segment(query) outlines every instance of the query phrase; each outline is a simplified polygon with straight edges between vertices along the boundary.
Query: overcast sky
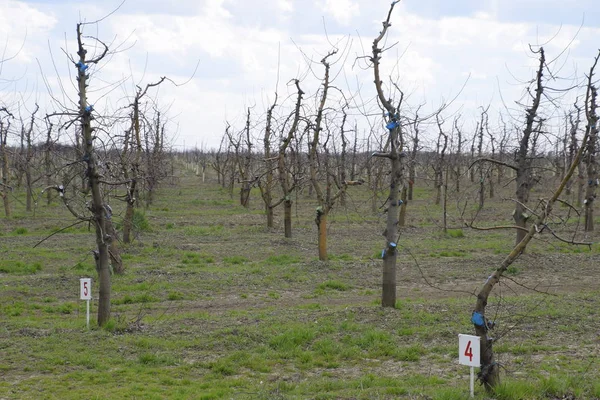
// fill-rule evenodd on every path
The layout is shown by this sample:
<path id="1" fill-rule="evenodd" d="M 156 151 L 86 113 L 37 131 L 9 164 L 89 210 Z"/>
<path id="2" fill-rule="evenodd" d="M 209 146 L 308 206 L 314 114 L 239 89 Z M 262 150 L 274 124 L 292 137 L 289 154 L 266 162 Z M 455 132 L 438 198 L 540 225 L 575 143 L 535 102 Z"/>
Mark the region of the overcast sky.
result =
<path id="1" fill-rule="evenodd" d="M 89 101 L 115 104 L 133 93 L 134 83 L 144 84 L 165 75 L 177 82 L 189 81 L 185 86 L 162 85 L 158 97 L 161 107 L 167 109 L 177 146 L 217 146 L 227 120 L 241 129 L 246 107 L 252 106 L 257 119 L 273 99 L 278 72 L 280 77 L 278 89 L 283 107 L 294 88 L 286 84 L 293 78 L 302 78 L 302 89 L 310 95 L 317 91 L 320 69 L 313 65 L 315 74 L 310 73 L 306 57 L 318 60 L 336 43 L 347 46 L 346 57 L 335 65 L 336 85 L 354 95 L 359 86 L 364 103 L 374 96 L 371 72 L 363 70 L 364 63 L 354 61 L 368 51 L 389 9 L 390 0 L 127 0 L 118 10 L 96 26 L 88 26 L 85 32 L 109 43 L 123 43 L 126 50 L 115 55 L 91 80 L 89 88 L 104 88 L 111 82 L 126 81 L 98 100 L 102 90 L 90 93 Z M 468 118 L 481 106 L 489 104 L 501 109 L 501 98 L 512 105 L 524 91 L 517 81 L 530 79 L 537 61 L 528 51 L 528 44 L 544 44 L 550 60 L 561 54 L 559 73 L 563 77 L 583 77 L 600 46 L 600 8 L 595 0 L 403 0 L 394 10 L 388 45 L 398 43 L 384 55 L 384 75 L 393 77 L 410 96 L 408 102 L 432 110 L 458 95 L 453 106 Z M 0 39 L 6 59 L 15 56 L 1 64 L 2 100 L 19 98 L 30 106 L 35 100 L 44 103 L 49 87 L 56 92 L 62 84 L 73 99 L 74 89 L 70 88 L 74 71 L 62 50 L 75 55 L 75 24 L 79 21 L 92 21 L 105 16 L 120 5 L 120 1 L 82 2 L 55 0 L 27 1 L 0 0 Z"/>

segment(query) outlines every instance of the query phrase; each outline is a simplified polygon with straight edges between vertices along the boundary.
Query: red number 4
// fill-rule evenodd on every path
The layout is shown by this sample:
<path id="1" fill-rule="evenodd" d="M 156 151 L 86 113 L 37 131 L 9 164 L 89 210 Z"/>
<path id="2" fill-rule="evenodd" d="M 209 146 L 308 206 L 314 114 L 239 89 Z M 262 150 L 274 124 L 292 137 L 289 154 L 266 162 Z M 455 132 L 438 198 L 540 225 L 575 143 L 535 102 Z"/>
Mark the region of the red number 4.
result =
<path id="1" fill-rule="evenodd" d="M 471 341 L 468 341 L 464 354 L 464 355 L 469 357 L 469 361 L 472 362 L 473 354 L 471 345 Z"/>

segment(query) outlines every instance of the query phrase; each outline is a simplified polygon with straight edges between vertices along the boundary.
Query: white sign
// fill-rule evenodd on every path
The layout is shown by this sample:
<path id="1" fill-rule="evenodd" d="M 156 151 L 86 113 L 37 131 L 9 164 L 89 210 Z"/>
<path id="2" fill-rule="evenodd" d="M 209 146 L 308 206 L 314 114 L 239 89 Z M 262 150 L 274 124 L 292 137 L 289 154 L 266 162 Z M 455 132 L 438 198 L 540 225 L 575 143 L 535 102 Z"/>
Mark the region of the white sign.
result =
<path id="1" fill-rule="evenodd" d="M 83 300 L 91 300 L 92 298 L 91 290 L 92 280 L 91 278 L 81 278 L 80 281 L 80 299 Z"/>
<path id="2" fill-rule="evenodd" d="M 480 367 L 480 338 L 479 336 L 459 334 L 459 363 L 463 365 L 474 367 Z"/>

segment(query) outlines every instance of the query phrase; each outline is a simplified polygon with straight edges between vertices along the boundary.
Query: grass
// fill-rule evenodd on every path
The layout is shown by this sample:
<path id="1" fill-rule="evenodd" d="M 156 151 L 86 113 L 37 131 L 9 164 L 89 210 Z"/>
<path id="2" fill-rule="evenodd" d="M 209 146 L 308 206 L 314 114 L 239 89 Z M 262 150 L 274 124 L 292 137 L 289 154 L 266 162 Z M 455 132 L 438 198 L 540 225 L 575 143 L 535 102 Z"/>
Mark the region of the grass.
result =
<path id="1" fill-rule="evenodd" d="M 200 184 L 195 176 L 182 176 L 179 187 L 164 186 L 156 195 L 156 204 L 141 214 L 149 225 L 125 251 L 126 274 L 112 277 L 112 318 L 101 330 L 95 323 L 98 289 L 94 281 L 91 330 L 85 329 L 85 303 L 78 300 L 79 277 L 96 278 L 92 253 L 95 237 L 86 227 L 75 227 L 32 247 L 70 218 L 60 204 L 40 205 L 35 218 L 26 215 L 6 220 L 0 245 L 0 321 L 0 398 L 181 399 L 389 399 L 402 398 L 465 399 L 468 394 L 468 370 L 457 364 L 457 334 L 474 332 L 469 320 L 475 299 L 472 294 L 499 264 L 515 239 L 512 232 L 451 229 L 444 235 L 436 222 L 437 208 L 428 206 L 433 193 L 430 187 L 418 187 L 408 209 L 408 226 L 400 229 L 398 264 L 398 297 L 395 309 L 380 308 L 381 277 L 382 219 L 369 211 L 368 192 L 353 187 L 352 200 L 362 208 L 334 209 L 329 218 L 329 262 L 318 262 L 313 200 L 300 193 L 294 207 L 293 238 L 282 238 L 280 210 L 276 210 L 276 228 L 266 229 L 259 196 L 253 193 L 249 211 L 239 206 L 215 183 Z M 504 365 L 502 383 L 490 397 L 477 385 L 476 398 L 514 399 L 591 398 L 600 397 L 600 374 L 597 369 L 597 340 L 589 333 L 599 331 L 598 289 L 592 284 L 600 273 L 594 263 L 597 247 L 579 252 L 546 239 L 537 242 L 507 272 L 509 277 L 492 294 L 487 310 L 498 326 L 492 334 L 501 338 L 495 345 L 498 361 Z M 497 200 L 487 217 L 490 225 L 508 205 Z M 554 297 L 540 293 L 551 289 Z"/>
<path id="2" fill-rule="evenodd" d="M 42 265 L 38 262 L 36 262 L 29 264 L 19 261 L 8 260 L 0 261 L 0 273 L 12 274 L 21 275 L 27 275 L 34 274 L 42 270 Z"/>

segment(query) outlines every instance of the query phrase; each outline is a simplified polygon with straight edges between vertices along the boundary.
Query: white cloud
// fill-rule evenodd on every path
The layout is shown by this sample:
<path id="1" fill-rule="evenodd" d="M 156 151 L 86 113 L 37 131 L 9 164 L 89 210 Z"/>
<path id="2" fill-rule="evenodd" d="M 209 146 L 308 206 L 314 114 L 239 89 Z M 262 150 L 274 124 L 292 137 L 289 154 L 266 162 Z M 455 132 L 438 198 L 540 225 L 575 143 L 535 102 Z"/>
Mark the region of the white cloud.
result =
<path id="1" fill-rule="evenodd" d="M 14 62 L 31 62 L 36 58 L 36 53 L 44 47 L 43 39 L 48 31 L 57 23 L 56 18 L 51 14 L 47 14 L 28 4 L 16 1 L 8 0 L 4 0 L 0 2 L 0 38 L 2 38 L 2 48 L 6 44 L 6 49 L 2 49 L 6 57 L 15 57 Z"/>
<path id="2" fill-rule="evenodd" d="M 319 87 L 322 70 L 317 62 L 311 71 L 298 48 L 318 62 L 331 46 L 325 36 L 321 19 L 323 13 L 330 22 L 327 27 L 330 42 L 334 43 L 349 31 L 358 30 L 360 38 L 355 35 L 341 74 L 335 84 L 346 91 L 348 84 L 353 91 L 357 80 L 361 86 L 361 96 L 366 103 L 373 99 L 372 69 L 352 68 L 356 56 L 368 55 L 373 38 L 380 30 L 390 4 L 390 0 L 276 0 L 267 3 L 259 0 L 202 0 L 184 7 L 177 0 L 128 0 L 122 9 L 98 26 L 89 26 L 90 32 L 109 42 L 118 34 L 117 44 L 134 32 L 128 43 L 136 42 L 134 47 L 113 57 L 91 82 L 94 89 L 131 75 L 144 83 L 166 74 L 178 82 L 186 81 L 200 59 L 199 71 L 189 84 L 178 88 L 166 85 L 160 89 L 160 104 L 174 103 L 171 116 L 181 123 L 178 144 L 203 143 L 218 145 L 218 139 L 209 135 L 221 134 L 225 118 L 243 118 L 244 107 L 257 103 L 257 115 L 267 96 L 272 97 L 277 74 L 280 73 L 280 100 L 293 97 L 294 87 L 285 86 L 292 78 L 305 77 L 302 85 L 308 103 Z M 453 16 L 425 16 L 424 12 L 409 11 L 408 3 L 399 3 L 394 12 L 382 64 L 382 74 L 388 84 L 390 77 L 411 95 L 407 102 L 416 104 L 426 100 L 432 109 L 440 98 L 450 99 L 459 92 L 467 76 L 472 76 L 456 103 L 473 109 L 497 98 L 497 81 L 503 86 L 503 95 L 508 103 L 519 98 L 522 88 L 511 75 L 523 80 L 529 79 L 537 59 L 528 57 L 528 43 L 539 43 L 555 37 L 546 47 L 549 58 L 554 58 L 570 42 L 571 55 L 562 75 L 572 73 L 572 65 L 578 62 L 580 75 L 589 69 L 589 64 L 596 51 L 600 30 L 584 27 L 571 44 L 579 26 L 564 25 L 557 35 L 558 25 L 543 22 L 513 22 L 497 17 L 507 13 L 505 3 L 491 0 L 471 10 L 454 10 Z M 59 49 L 65 46 L 65 31 L 69 53 L 73 53 L 74 26 L 79 14 L 89 20 L 105 15 L 114 4 L 96 3 L 69 4 L 25 3 L 12 0 L 0 0 L 0 43 L 9 38 L 8 54 L 18 51 L 27 30 L 27 40 L 18 60 L 6 64 L 2 78 L 17 76 L 24 65 L 31 73 L 24 80 L 30 91 L 37 77 L 35 58 L 39 58 L 54 90 L 58 92 L 59 87 L 45 42 L 50 40 L 59 73 L 64 84 L 70 87 L 71 80 L 64 68 L 74 69 Z M 115 98 L 131 95 L 133 88 L 130 82 L 114 91 Z M 44 86 L 40 85 L 38 96 L 45 96 Z M 89 98 L 98 99 L 94 91 Z M 338 71 L 343 67 L 339 64 L 334 67 Z M 281 61 L 278 66 L 278 49 Z"/>
<path id="3" fill-rule="evenodd" d="M 353 18 L 360 14 L 360 10 L 359 5 L 356 1 L 350 0 L 325 0 L 324 4 L 320 1 L 321 10 L 330 15 L 339 23 L 343 25 L 348 25 L 352 22 Z"/>

